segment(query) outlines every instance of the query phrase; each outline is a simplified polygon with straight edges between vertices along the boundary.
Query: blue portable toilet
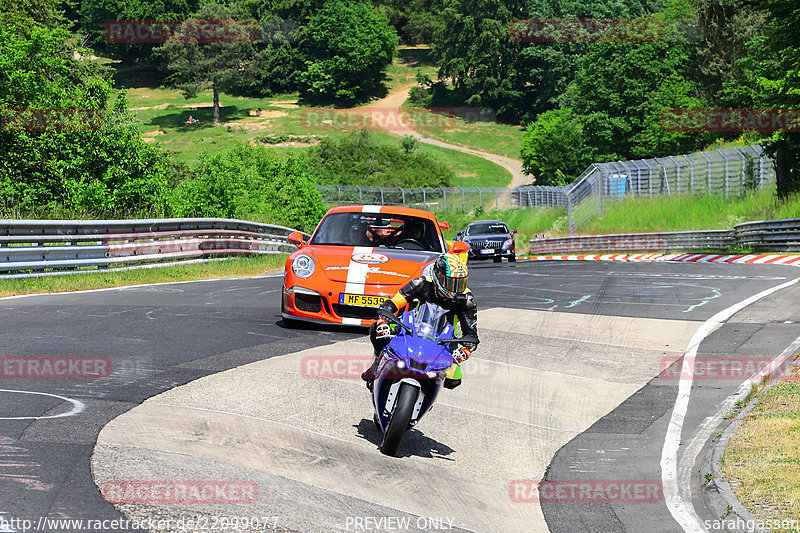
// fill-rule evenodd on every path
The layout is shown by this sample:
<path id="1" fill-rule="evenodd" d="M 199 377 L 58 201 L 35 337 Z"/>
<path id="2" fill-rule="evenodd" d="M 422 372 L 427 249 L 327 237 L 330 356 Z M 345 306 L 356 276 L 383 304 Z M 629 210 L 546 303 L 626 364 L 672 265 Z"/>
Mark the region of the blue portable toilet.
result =
<path id="1" fill-rule="evenodd" d="M 610 196 L 625 196 L 627 187 L 627 175 L 621 174 L 615 174 L 610 176 L 609 175 Z"/>

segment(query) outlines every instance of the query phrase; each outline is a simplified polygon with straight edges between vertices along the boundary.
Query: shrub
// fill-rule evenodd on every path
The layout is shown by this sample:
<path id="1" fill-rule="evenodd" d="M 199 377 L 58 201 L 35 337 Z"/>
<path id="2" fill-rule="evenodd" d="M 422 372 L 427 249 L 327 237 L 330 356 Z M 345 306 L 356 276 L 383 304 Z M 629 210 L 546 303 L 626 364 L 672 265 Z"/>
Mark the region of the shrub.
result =
<path id="1" fill-rule="evenodd" d="M 418 153 L 408 141 L 401 141 L 402 148 L 396 144 L 380 143 L 366 131 L 353 133 L 338 140 L 325 139 L 311 152 L 308 165 L 319 183 L 328 184 L 398 187 L 417 187 L 450 186 L 455 177 L 453 171 L 443 163 L 426 154 Z"/>
<path id="2" fill-rule="evenodd" d="M 181 182 L 170 197 L 169 202 L 175 217 L 211 217 L 236 218 L 283 225 L 306 231 L 312 230 L 325 212 L 324 206 L 303 158 L 294 156 L 283 158 L 262 146 L 252 146 L 242 143 L 229 150 L 204 157 L 194 170 L 194 177 Z"/>

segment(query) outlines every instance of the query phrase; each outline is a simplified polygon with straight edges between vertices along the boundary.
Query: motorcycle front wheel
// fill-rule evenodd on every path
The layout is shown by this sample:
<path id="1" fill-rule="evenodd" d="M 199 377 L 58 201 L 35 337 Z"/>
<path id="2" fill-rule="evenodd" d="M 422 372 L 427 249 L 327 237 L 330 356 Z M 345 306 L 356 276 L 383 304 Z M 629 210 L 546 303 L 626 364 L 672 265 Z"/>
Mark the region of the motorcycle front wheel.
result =
<path id="1" fill-rule="evenodd" d="M 408 427 L 417 398 L 418 389 L 412 385 L 403 382 L 400 388 L 394 411 L 386 428 L 380 448 L 381 453 L 392 456 L 396 454 L 402 439 Z"/>

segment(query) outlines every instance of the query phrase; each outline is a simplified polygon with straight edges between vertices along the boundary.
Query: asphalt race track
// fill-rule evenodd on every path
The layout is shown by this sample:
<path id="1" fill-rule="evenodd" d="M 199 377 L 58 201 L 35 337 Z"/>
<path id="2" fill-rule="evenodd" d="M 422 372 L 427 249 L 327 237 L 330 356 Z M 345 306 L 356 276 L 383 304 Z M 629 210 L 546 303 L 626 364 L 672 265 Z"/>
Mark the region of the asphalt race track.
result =
<path id="1" fill-rule="evenodd" d="M 96 379 L 45 379 L 10 375 L 4 365 L 0 384 L 0 531 L 22 531 L 20 519 L 41 531 L 80 531 L 77 526 L 59 528 L 40 519 L 110 520 L 128 518 L 172 519 L 171 532 L 180 517 L 264 517 L 272 520 L 249 530 L 320 532 L 337 531 L 688 531 L 688 508 L 705 520 L 702 503 L 678 485 L 687 476 L 700 483 L 694 460 L 712 427 L 706 422 L 743 379 L 678 379 L 667 374 L 694 341 L 698 362 L 737 357 L 775 357 L 797 339 L 799 318 L 797 268 L 772 265 L 588 262 L 533 262 L 472 265 L 470 285 L 478 300 L 481 346 L 464 366 L 464 385 L 443 395 L 430 414 L 406 436 L 397 458 L 387 458 L 376 450 L 380 436 L 373 427 L 368 393 L 358 377 L 371 349 L 363 331 L 319 328 L 286 329 L 278 313 L 282 277 L 196 282 L 0 300 L 2 357 L 73 356 L 109 363 L 110 374 Z M 109 504 L 97 488 L 124 480 L 244 480 L 258 484 L 257 501 L 233 505 Z M 542 479 L 555 483 L 586 481 L 664 482 L 663 491 L 643 502 L 537 501 L 526 488 Z M 788 285 L 710 327 L 706 321 L 749 297 L 784 284 Z M 671 421 L 682 382 L 688 388 L 686 417 L 676 431 Z M 677 448 L 674 480 L 661 466 L 671 447 Z M 319 371 L 326 363 L 346 361 L 344 374 L 328 375 Z"/>

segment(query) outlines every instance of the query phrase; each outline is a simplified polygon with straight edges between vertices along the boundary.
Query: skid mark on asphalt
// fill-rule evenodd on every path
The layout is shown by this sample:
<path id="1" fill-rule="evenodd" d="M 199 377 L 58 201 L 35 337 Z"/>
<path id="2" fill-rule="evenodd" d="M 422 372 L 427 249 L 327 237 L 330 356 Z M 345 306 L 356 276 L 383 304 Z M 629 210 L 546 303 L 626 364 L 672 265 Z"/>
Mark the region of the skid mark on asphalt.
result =
<path id="1" fill-rule="evenodd" d="M 612 305 L 678 308 L 684 313 L 689 313 L 720 297 L 722 293 L 718 288 L 695 283 L 677 282 L 675 284 L 663 282 L 644 283 L 636 277 L 632 280 L 638 282 L 632 287 L 630 283 L 618 287 L 611 277 L 604 277 L 602 285 L 597 293 L 586 293 L 585 284 L 579 280 L 553 286 L 531 287 L 530 285 L 505 282 L 501 284 L 483 284 L 482 288 L 496 288 L 514 295 L 508 301 L 518 305 L 529 306 L 550 311 L 580 307 L 588 314 L 596 314 L 602 312 L 601 305 Z"/>
<path id="2" fill-rule="evenodd" d="M 472 531 L 543 531 L 547 528 L 539 505 L 511 502 L 508 489 L 515 479 L 541 479 L 547 464 L 560 447 L 612 410 L 659 372 L 659 360 L 669 353 L 677 357 L 698 324 L 690 322 L 495 308 L 478 313 L 482 342 L 473 359 L 464 365 L 465 380 L 460 388 L 444 392 L 428 416 L 404 438 L 398 458 L 383 457 L 376 448 L 381 436 L 372 426 L 370 396 L 359 377 L 371 354 L 371 344 L 363 337 L 260 361 L 203 378 L 158 395 L 114 420 L 101 431 L 93 457 L 94 471 L 105 473 L 94 481 L 100 486 L 110 479 L 136 479 L 136 471 L 126 471 L 114 457 L 123 446 L 146 458 L 183 454 L 272 474 L 307 486 L 310 499 L 338 494 L 363 503 L 340 510 L 318 509 L 322 522 L 314 526 L 320 531 L 346 531 L 344 522 L 329 517 L 346 515 L 361 516 L 377 504 L 403 515 L 456 517 L 455 526 Z M 310 377 L 308 359 L 343 360 L 341 379 Z M 162 462 L 151 467 L 174 478 L 211 475 L 206 471 L 171 472 L 171 462 Z M 302 531 L 303 517 L 287 517 L 281 525 Z M 610 364 L 585 363 L 598 354 Z M 267 494 L 282 487 L 261 487 Z"/>

